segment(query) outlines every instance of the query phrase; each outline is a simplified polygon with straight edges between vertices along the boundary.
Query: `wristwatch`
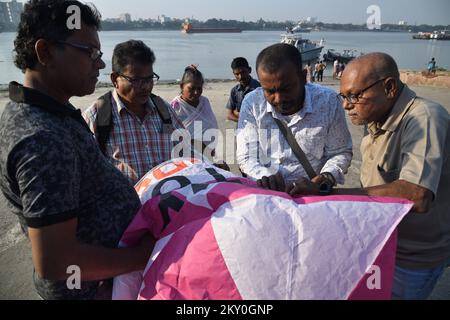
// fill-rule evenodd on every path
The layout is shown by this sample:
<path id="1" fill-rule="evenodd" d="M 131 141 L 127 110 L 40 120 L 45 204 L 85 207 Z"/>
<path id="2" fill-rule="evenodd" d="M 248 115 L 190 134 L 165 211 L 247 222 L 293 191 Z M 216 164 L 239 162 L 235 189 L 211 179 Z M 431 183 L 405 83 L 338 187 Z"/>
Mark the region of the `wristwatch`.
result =
<path id="1" fill-rule="evenodd" d="M 325 179 L 319 186 L 319 194 L 322 195 L 330 195 L 336 182 L 334 177 L 331 173 L 325 172 L 321 174 Z"/>

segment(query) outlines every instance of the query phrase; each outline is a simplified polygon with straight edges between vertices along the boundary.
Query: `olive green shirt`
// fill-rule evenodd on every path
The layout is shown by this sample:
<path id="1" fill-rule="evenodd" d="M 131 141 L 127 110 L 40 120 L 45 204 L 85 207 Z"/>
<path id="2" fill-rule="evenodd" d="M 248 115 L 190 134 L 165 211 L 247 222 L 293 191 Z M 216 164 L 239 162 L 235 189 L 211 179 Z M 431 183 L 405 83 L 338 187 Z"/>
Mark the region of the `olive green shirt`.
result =
<path id="1" fill-rule="evenodd" d="M 403 180 L 423 187 L 433 192 L 435 197 L 430 210 L 426 213 L 409 213 L 399 225 L 398 233 L 397 264 L 402 267 L 413 269 L 422 269 L 433 268 L 441 264 L 450 257 L 450 162 L 449 154 L 450 146 L 449 114 L 441 105 L 419 97 L 405 85 L 396 103 L 384 124 L 372 123 L 368 125 L 369 134 L 363 138 L 361 148 L 362 157 L 361 176 L 361 182 L 363 187 L 377 186 L 399 180 Z"/>

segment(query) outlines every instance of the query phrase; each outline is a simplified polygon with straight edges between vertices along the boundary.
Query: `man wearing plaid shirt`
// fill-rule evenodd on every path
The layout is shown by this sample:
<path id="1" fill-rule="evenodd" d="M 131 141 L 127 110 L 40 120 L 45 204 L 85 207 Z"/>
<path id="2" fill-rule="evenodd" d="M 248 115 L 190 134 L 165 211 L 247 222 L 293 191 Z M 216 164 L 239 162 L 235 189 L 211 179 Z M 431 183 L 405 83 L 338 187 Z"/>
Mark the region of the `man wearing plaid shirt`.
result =
<path id="1" fill-rule="evenodd" d="M 154 103 L 150 97 L 154 83 L 160 77 L 152 71 L 155 60 L 155 56 L 152 50 L 141 41 L 131 40 L 117 45 L 114 50 L 112 61 L 112 69 L 111 80 L 115 88 L 111 93 L 112 116 L 112 127 L 105 146 L 105 152 L 109 159 L 129 180 L 133 184 L 139 181 L 149 170 L 163 162 L 170 159 L 172 150 L 175 145 L 171 138 L 171 132 L 163 129 L 163 121 Z M 91 130 L 96 134 L 97 104 L 93 104 L 83 115 Z M 184 129 L 183 125 L 172 110 L 168 103 L 164 101 L 172 121 L 172 130 Z"/>

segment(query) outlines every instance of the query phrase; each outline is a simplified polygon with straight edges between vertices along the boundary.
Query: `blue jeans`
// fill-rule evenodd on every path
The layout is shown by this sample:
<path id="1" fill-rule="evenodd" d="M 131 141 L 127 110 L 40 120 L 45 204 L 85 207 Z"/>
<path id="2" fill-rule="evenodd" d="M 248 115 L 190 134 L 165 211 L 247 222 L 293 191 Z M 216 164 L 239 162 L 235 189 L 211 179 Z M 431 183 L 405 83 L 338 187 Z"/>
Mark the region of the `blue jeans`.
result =
<path id="1" fill-rule="evenodd" d="M 400 268 L 399 265 L 395 267 L 393 287 L 392 290 L 392 300 L 426 300 L 433 290 L 437 282 L 443 273 L 445 268 L 449 265 L 445 263 L 440 266 L 435 268 L 429 269 L 417 270 Z"/>

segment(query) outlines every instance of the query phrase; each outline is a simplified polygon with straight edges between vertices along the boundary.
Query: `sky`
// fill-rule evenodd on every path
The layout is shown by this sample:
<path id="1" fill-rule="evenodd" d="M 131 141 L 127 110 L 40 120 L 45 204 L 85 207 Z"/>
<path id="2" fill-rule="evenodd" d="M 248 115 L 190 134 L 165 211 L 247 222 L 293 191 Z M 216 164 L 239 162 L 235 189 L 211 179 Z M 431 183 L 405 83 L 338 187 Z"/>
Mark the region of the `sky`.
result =
<path id="1" fill-rule="evenodd" d="M 132 19 L 147 18 L 155 18 L 163 14 L 170 17 L 177 18 L 193 17 L 200 20 L 205 20 L 209 18 L 236 19 L 236 20 L 255 21 L 260 18 L 271 21 L 284 21 L 288 20 L 297 21 L 309 17 L 317 17 L 320 21 L 330 23 L 347 23 L 362 24 L 366 22 L 370 15 L 366 9 L 371 5 L 378 5 L 381 13 L 381 23 L 398 23 L 401 19 L 410 24 L 450 25 L 450 0 L 220 0 L 92 0 L 88 0 L 96 5 L 102 14 L 103 18 L 113 18 L 122 13 L 131 13 Z"/>

